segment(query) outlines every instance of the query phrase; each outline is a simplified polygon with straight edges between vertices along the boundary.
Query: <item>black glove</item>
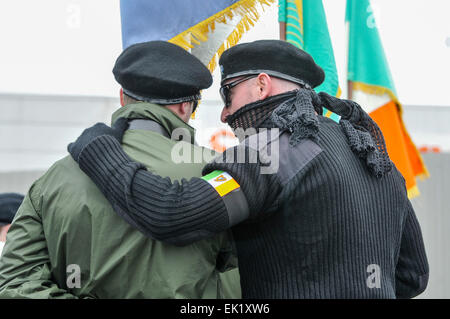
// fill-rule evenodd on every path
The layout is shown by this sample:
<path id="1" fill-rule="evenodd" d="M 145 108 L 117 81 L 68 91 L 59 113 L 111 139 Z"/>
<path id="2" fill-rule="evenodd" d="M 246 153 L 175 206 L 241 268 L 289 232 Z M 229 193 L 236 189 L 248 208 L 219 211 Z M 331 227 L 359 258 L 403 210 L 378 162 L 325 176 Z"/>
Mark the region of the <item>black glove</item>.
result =
<path id="1" fill-rule="evenodd" d="M 100 136 L 107 135 L 111 136 L 118 140 L 121 144 L 124 133 L 128 127 L 128 119 L 124 118 L 120 118 L 110 127 L 103 123 L 98 123 L 91 127 L 84 130 L 82 134 L 78 137 L 76 141 L 68 145 L 68 150 L 74 160 L 78 162 L 79 157 L 81 153 L 85 146 L 86 146 L 95 139 Z"/>

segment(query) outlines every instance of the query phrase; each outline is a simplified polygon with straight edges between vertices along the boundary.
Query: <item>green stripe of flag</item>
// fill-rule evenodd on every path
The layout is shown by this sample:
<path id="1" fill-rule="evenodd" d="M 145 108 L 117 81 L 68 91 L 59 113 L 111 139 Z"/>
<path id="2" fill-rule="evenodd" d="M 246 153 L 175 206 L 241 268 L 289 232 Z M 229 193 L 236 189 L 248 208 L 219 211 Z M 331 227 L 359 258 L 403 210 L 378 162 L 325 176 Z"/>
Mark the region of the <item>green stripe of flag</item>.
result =
<path id="1" fill-rule="evenodd" d="M 279 0 L 279 22 L 286 22 L 286 41 L 309 53 L 313 58 L 317 64 L 321 66 L 326 74 L 325 81 L 315 89 L 318 92 L 324 91 L 331 95 L 336 96 L 338 93 L 339 87 L 337 71 L 331 40 L 329 33 L 325 12 L 321 0 L 305 0 L 295 1 Z M 302 8 L 302 16 L 299 18 L 300 11 L 296 4 L 297 2 Z M 303 25 L 299 24 L 303 21 Z"/>
<path id="2" fill-rule="evenodd" d="M 218 170 L 216 170 L 202 177 L 202 179 L 206 180 L 207 181 L 208 181 L 214 178 L 223 173 L 225 172 Z"/>
<path id="3" fill-rule="evenodd" d="M 348 80 L 361 83 L 383 87 L 389 89 L 396 95 L 396 92 L 390 71 L 387 59 L 385 55 L 379 32 L 375 20 L 374 13 L 369 0 L 347 0 L 346 16 L 346 20 L 349 24 L 349 40 L 348 63 Z"/>
<path id="4" fill-rule="evenodd" d="M 335 113 L 334 113 L 327 109 L 328 108 L 323 107 L 323 113 L 322 113 L 325 117 L 329 118 L 337 123 L 339 123 L 341 118 L 342 117 Z"/>

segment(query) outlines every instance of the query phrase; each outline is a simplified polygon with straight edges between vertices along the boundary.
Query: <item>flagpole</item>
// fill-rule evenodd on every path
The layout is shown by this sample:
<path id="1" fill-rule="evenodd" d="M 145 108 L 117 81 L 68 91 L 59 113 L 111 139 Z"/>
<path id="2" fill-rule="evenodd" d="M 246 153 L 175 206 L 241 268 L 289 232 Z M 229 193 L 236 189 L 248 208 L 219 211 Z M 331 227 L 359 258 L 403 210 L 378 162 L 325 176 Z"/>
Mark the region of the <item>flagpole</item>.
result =
<path id="1" fill-rule="evenodd" d="M 353 83 L 352 81 L 348 79 L 348 73 L 350 60 L 349 59 L 350 38 L 350 22 L 348 21 L 346 21 L 346 34 L 347 52 L 346 58 L 347 70 L 347 98 L 348 100 L 352 100 L 353 98 Z"/>
<path id="2" fill-rule="evenodd" d="M 349 0 L 346 0 L 346 10 L 345 29 L 346 43 L 347 45 L 346 56 L 347 86 L 347 99 L 352 101 L 353 97 L 353 83 L 349 78 L 348 73 L 349 75 L 349 67 L 350 59 L 349 61 L 350 51 L 349 53 L 350 47 L 350 19 L 349 12 L 350 14 L 349 7 Z"/>
<path id="3" fill-rule="evenodd" d="M 348 80 L 347 83 L 347 98 L 348 100 L 352 100 L 353 96 L 353 82 L 350 80 Z"/>
<path id="4" fill-rule="evenodd" d="M 285 42 L 286 38 L 286 23 L 284 22 L 279 22 L 279 28 L 280 36 L 280 40 L 284 40 Z"/>

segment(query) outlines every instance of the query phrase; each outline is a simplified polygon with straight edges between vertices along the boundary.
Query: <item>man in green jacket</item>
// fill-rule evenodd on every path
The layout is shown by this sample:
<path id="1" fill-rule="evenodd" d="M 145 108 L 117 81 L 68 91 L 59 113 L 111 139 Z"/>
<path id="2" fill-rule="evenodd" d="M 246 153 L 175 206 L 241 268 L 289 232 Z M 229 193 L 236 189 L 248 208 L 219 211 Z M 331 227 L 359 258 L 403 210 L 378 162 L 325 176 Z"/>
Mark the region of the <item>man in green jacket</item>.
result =
<path id="1" fill-rule="evenodd" d="M 146 237 L 113 212 L 113 208 L 95 185 L 78 167 L 71 157 L 67 156 L 54 164 L 43 176 L 32 185 L 11 226 L 0 263 L 0 298 L 240 298 L 239 275 L 233 258 L 231 237 L 226 233 L 182 247 L 166 244 Z M 200 176 L 205 162 L 175 163 L 171 158 L 172 148 L 178 142 L 169 138 L 176 128 L 191 135 L 190 143 L 185 145 L 192 155 L 199 152 L 206 153 L 204 149 L 194 145 L 194 129 L 186 123 L 200 98 L 199 91 L 210 86 L 212 81 L 209 71 L 194 57 L 179 47 L 166 42 L 154 41 L 128 47 L 117 59 L 113 72 L 118 82 L 122 85 L 121 104 L 125 105 L 112 115 L 112 124 L 121 125 L 117 118 L 131 119 L 129 129 L 123 136 L 123 147 L 129 156 L 138 161 L 146 164 L 149 170 L 176 180 Z"/>

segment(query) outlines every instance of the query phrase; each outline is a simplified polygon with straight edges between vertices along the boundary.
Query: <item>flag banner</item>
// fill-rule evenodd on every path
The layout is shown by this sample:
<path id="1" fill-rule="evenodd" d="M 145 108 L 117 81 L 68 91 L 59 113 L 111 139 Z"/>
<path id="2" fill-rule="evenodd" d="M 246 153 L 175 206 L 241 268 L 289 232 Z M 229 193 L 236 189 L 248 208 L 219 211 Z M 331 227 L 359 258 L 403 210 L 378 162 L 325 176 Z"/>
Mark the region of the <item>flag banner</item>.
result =
<path id="1" fill-rule="evenodd" d="M 286 23 L 286 41 L 309 53 L 314 59 L 316 63 L 322 67 L 325 72 L 325 81 L 315 89 L 318 93 L 322 91 L 334 96 L 339 96 L 340 92 L 335 59 L 322 0 L 279 0 L 279 21 Z"/>
<path id="2" fill-rule="evenodd" d="M 271 5 L 275 0 L 174 0 L 136 0 L 130 1 L 120 0 L 122 31 L 122 41 L 124 49 L 133 44 L 141 42 L 156 40 L 168 41 L 178 45 L 189 51 L 205 64 L 211 72 L 216 68 L 218 58 L 223 51 L 237 43 L 245 32 L 249 30 L 259 18 L 260 12 L 264 9 L 264 5 Z"/>
<path id="3" fill-rule="evenodd" d="M 326 108 L 324 106 L 323 109 L 323 116 L 329 118 L 337 123 L 339 123 L 341 118 L 341 116 L 337 114 L 332 112 Z"/>
<path id="4" fill-rule="evenodd" d="M 362 106 L 370 115 L 379 126 L 383 133 L 390 158 L 405 178 L 409 198 L 419 195 L 415 177 L 427 177 L 429 174 L 417 149 L 411 139 L 402 120 L 402 107 L 397 97 L 393 81 L 375 20 L 374 13 L 370 4 L 369 0 L 347 0 L 346 19 L 348 30 L 348 78 L 351 98 Z"/>

